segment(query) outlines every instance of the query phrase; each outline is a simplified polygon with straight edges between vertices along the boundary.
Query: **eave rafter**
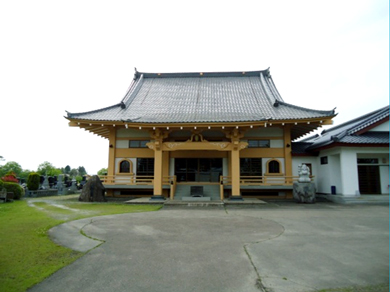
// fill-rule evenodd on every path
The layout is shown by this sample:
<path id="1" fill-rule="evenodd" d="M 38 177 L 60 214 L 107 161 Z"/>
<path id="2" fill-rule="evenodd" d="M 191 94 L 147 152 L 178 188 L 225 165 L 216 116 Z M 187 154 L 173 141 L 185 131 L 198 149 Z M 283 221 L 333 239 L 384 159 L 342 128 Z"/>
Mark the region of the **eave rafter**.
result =
<path id="1" fill-rule="evenodd" d="M 329 125 L 333 124 L 332 118 L 335 116 L 328 117 L 299 120 L 269 120 L 257 121 L 241 122 L 195 123 L 176 124 L 170 123 L 163 124 L 161 123 L 149 124 L 141 123 L 134 123 L 123 121 L 101 121 L 79 120 L 69 120 L 69 126 L 82 128 L 90 132 L 103 137 L 108 138 L 111 127 L 122 128 L 128 128 L 149 130 L 153 130 L 159 128 L 169 130 L 189 130 L 196 129 L 200 130 L 211 129 L 231 129 L 236 128 L 247 129 L 252 129 L 270 127 L 283 127 L 286 125 L 291 125 L 291 138 L 294 140 L 311 132 L 324 125 Z"/>

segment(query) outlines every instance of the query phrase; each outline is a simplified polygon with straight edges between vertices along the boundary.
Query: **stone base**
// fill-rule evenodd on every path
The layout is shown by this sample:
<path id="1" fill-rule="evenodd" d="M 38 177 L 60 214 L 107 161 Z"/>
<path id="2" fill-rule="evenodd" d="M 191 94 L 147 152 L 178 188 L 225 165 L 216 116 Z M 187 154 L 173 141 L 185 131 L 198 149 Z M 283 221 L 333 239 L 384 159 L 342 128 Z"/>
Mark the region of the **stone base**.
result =
<path id="1" fill-rule="evenodd" d="M 209 201 L 212 199 L 209 197 L 196 197 L 190 196 L 192 197 L 182 197 L 182 201 Z"/>
<path id="2" fill-rule="evenodd" d="M 229 200 L 232 201 L 244 201 L 243 197 L 241 196 L 230 196 Z"/>
<path id="3" fill-rule="evenodd" d="M 316 184 L 312 183 L 295 182 L 293 185 L 293 196 L 296 202 L 301 203 L 315 203 L 316 201 L 316 192 L 315 185 Z"/>
<path id="4" fill-rule="evenodd" d="M 164 201 L 165 199 L 165 197 L 161 195 L 153 195 L 150 199 L 150 201 Z"/>

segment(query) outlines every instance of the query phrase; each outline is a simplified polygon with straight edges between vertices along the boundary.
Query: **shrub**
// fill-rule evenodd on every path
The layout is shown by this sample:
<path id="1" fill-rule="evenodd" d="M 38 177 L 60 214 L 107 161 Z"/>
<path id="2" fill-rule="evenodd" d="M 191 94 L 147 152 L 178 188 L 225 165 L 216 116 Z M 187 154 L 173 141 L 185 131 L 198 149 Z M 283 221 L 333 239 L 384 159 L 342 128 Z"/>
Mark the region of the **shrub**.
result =
<path id="1" fill-rule="evenodd" d="M 13 175 L 8 174 L 6 175 L 0 179 L 4 182 L 10 182 L 17 183 L 19 182 L 17 178 Z"/>
<path id="2" fill-rule="evenodd" d="M 14 194 L 14 199 L 19 200 L 23 195 L 24 197 L 24 189 L 17 183 L 9 182 L 5 182 L 4 181 L 3 186 L 7 191 L 8 192 L 13 192 Z"/>
<path id="3" fill-rule="evenodd" d="M 27 186 L 28 190 L 29 190 L 33 191 L 38 190 L 40 182 L 40 175 L 37 173 L 30 173 L 27 179 Z"/>

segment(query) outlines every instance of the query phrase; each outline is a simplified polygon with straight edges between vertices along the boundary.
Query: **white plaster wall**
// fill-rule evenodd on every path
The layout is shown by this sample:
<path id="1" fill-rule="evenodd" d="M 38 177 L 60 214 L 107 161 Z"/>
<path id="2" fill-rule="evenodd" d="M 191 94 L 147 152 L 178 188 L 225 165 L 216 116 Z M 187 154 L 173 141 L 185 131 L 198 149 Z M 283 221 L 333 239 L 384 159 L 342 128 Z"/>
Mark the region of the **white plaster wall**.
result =
<path id="1" fill-rule="evenodd" d="M 125 138 L 129 137 L 136 138 L 144 137 L 148 137 L 150 136 L 148 131 L 136 129 L 118 129 L 116 135 L 116 137 Z"/>
<path id="2" fill-rule="evenodd" d="M 383 147 L 338 147 L 331 149 L 321 151 L 318 157 L 317 165 L 318 169 L 317 182 L 317 190 L 321 193 L 330 193 L 332 185 L 336 186 L 336 193 L 346 196 L 354 196 L 359 195 L 359 188 L 358 169 L 357 158 L 379 158 L 381 187 L 382 193 L 388 193 L 389 191 L 388 184 L 389 186 L 389 148 Z M 320 165 L 320 157 L 324 156 L 328 156 L 328 165 Z"/>
<path id="3" fill-rule="evenodd" d="M 223 176 L 227 176 L 229 175 L 228 166 L 228 158 L 224 158 L 222 159 L 223 165 L 222 174 Z"/>
<path id="4" fill-rule="evenodd" d="M 169 175 L 172 176 L 175 174 L 175 158 L 170 158 L 169 161 L 170 165 L 169 166 Z"/>
<path id="5" fill-rule="evenodd" d="M 373 131 L 373 132 L 378 131 L 385 132 L 389 132 L 389 121 L 387 121 L 370 130 L 370 132 Z"/>
<path id="6" fill-rule="evenodd" d="M 117 140 L 116 143 L 116 148 L 124 149 L 129 148 L 129 140 Z"/>
<path id="7" fill-rule="evenodd" d="M 380 170 L 381 184 L 381 193 L 389 195 L 389 166 L 383 165 L 378 169 Z"/>
<path id="8" fill-rule="evenodd" d="M 266 127 L 268 128 L 254 129 L 246 131 L 244 137 L 283 137 L 283 129 L 278 127 Z"/>
<path id="9" fill-rule="evenodd" d="M 341 172 L 340 157 L 339 153 L 334 155 L 329 155 L 328 158 L 329 166 L 330 164 L 329 181 L 330 185 L 326 187 L 328 187 L 328 192 L 331 193 L 332 186 L 335 186 L 336 190 L 336 194 L 341 194 L 343 187 L 342 189 Z"/>
<path id="10" fill-rule="evenodd" d="M 320 193 L 330 194 L 331 192 L 331 168 L 329 163 L 329 159 L 330 153 L 326 151 L 320 153 L 320 154 L 316 159 L 316 165 L 317 169 L 316 176 L 317 188 L 317 192 Z M 329 157 L 328 158 L 328 164 L 321 164 L 321 157 L 325 156 Z"/>
<path id="11" fill-rule="evenodd" d="M 284 140 L 270 140 L 270 148 L 283 148 L 284 146 Z"/>

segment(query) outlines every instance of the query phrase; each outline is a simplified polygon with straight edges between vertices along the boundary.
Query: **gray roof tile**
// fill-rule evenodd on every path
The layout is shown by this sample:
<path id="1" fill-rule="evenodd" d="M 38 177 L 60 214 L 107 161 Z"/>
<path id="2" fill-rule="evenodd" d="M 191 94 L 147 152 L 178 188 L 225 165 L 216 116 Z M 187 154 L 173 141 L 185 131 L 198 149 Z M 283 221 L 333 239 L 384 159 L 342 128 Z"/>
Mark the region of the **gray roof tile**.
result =
<path id="1" fill-rule="evenodd" d="M 318 111 L 292 105 L 284 102 L 276 88 L 268 70 L 263 71 L 239 72 L 184 73 L 167 73 L 161 74 L 136 72 L 133 82 L 121 103 L 103 109 L 81 113 L 68 113 L 68 118 L 73 119 L 104 121 L 124 121 L 142 123 L 170 123 L 235 122 L 273 120 L 284 120 L 317 118 L 334 116 L 334 110 L 328 111 Z"/>
<path id="2" fill-rule="evenodd" d="M 329 145 L 333 143 L 345 143 L 352 144 L 350 143 L 363 144 L 389 144 L 389 132 L 373 132 L 365 131 L 365 129 L 369 129 L 369 127 L 378 123 L 388 120 L 389 116 L 389 106 L 387 106 L 337 126 L 323 131 L 320 135 L 316 135 L 305 139 L 303 141 L 313 143 L 307 150 L 312 150 L 321 147 Z"/>

